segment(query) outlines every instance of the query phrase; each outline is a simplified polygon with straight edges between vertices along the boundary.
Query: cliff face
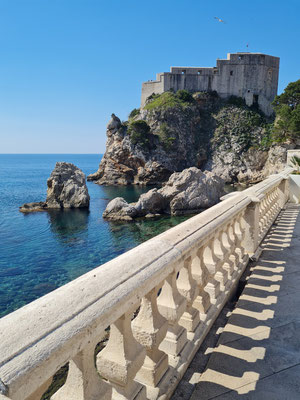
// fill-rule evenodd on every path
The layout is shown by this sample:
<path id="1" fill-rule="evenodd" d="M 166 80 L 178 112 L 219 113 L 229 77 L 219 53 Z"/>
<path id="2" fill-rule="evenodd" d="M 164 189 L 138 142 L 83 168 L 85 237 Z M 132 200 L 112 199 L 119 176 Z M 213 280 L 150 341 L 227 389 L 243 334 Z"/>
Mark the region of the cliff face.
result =
<path id="1" fill-rule="evenodd" d="M 168 179 L 171 174 L 193 166 L 203 169 L 212 170 L 228 182 L 253 182 L 282 169 L 286 155 L 286 146 L 273 146 L 268 141 L 267 121 L 262 115 L 236 102 L 225 102 L 213 94 L 201 93 L 192 95 L 178 92 L 175 94 L 167 92 L 159 96 L 155 95 L 142 110 L 136 111 L 134 117 L 130 118 L 128 122 L 123 123 L 113 114 L 107 128 L 107 137 L 106 150 L 97 172 L 87 177 L 99 184 L 160 184 Z"/>

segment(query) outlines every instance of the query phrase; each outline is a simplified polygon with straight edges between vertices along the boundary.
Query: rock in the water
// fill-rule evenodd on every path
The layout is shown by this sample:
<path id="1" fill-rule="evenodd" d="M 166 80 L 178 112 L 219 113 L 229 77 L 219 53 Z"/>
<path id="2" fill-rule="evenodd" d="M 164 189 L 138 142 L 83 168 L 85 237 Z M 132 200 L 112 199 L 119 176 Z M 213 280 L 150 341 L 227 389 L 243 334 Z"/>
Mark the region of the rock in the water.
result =
<path id="1" fill-rule="evenodd" d="M 136 209 L 139 215 L 153 214 L 160 213 L 165 207 L 165 200 L 162 194 L 155 188 L 155 189 L 150 190 L 146 193 L 142 194 L 139 199 L 135 206 Z"/>
<path id="2" fill-rule="evenodd" d="M 73 164 L 64 162 L 57 162 L 55 167 L 47 181 L 47 197 L 46 202 L 25 203 L 18 209 L 22 212 L 44 211 L 49 209 L 72 208 L 88 208 L 90 199 L 85 180 L 85 174 L 77 167 Z"/>
<path id="3" fill-rule="evenodd" d="M 48 208 L 88 208 L 90 199 L 85 180 L 85 174 L 77 167 L 73 163 L 57 162 L 55 167 L 47 181 L 47 197 L 46 201 Z"/>
<path id="4" fill-rule="evenodd" d="M 162 195 L 170 200 L 170 210 L 172 215 L 178 215 L 192 212 L 196 212 L 202 209 L 210 207 L 217 203 L 222 195 L 224 194 L 224 180 L 213 173 L 208 171 L 203 172 L 195 167 L 192 167 L 181 172 L 172 174 L 172 175 L 167 183 L 160 191 Z"/>
<path id="5" fill-rule="evenodd" d="M 135 207 L 129 204 L 121 197 L 118 197 L 109 202 L 103 214 L 103 217 L 107 219 L 114 220 L 120 220 L 131 221 L 133 217 L 135 217 L 137 214 Z"/>
<path id="6" fill-rule="evenodd" d="M 130 205 L 122 198 L 116 198 L 109 203 L 103 214 L 104 218 L 119 220 L 130 220 L 137 217 L 142 217 L 151 218 L 162 213 L 170 213 L 173 215 L 179 215 L 192 213 L 196 213 L 217 203 L 224 192 L 224 181 L 219 177 L 213 173 L 208 171 L 203 172 L 195 167 L 191 167 L 179 173 L 172 174 L 170 178 L 163 188 L 159 189 L 153 189 L 141 195 L 138 201 L 135 205 Z"/>
<path id="7" fill-rule="evenodd" d="M 47 203 L 45 202 L 34 202 L 30 203 L 26 203 L 19 207 L 19 210 L 24 213 L 36 211 L 45 211 L 47 208 Z"/>

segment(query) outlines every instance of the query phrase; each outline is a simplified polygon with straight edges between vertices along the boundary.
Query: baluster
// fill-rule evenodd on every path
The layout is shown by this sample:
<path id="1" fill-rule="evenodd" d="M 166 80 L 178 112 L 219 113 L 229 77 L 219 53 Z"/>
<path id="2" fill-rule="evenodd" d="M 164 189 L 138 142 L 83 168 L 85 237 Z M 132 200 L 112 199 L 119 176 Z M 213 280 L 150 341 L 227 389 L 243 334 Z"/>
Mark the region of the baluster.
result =
<path id="1" fill-rule="evenodd" d="M 95 366 L 94 358 L 95 348 L 97 344 L 104 335 L 103 332 L 102 337 L 95 339 L 90 343 L 69 362 L 69 368 L 67 380 L 63 387 L 56 392 L 51 398 L 53 400 L 66 400 L 64 399 L 85 400 L 104 399 L 111 399 L 111 387 L 105 381 L 101 380 Z"/>
<path id="2" fill-rule="evenodd" d="M 217 264 L 218 260 L 213 251 L 214 239 L 210 239 L 208 243 L 206 244 L 204 249 L 203 256 L 204 263 L 209 273 L 209 279 L 207 284 L 205 288 L 205 290 L 210 296 L 210 300 L 211 304 L 215 304 L 220 292 L 220 281 L 216 280 L 215 276 L 217 272 Z"/>
<path id="3" fill-rule="evenodd" d="M 134 381 L 135 375 L 142 366 L 144 362 L 146 352 L 142 346 L 133 337 L 131 326 L 131 321 L 132 311 L 128 311 L 110 326 L 110 335 L 109 340 L 105 348 L 97 355 L 97 366 L 99 373 L 111 383 L 112 387 L 112 399 L 136 399 L 146 399 L 146 393 L 145 388 L 139 383 Z"/>
<path id="4" fill-rule="evenodd" d="M 193 278 L 191 268 L 192 268 L 191 261 L 191 257 L 184 261 L 184 265 L 181 269 L 177 281 L 177 286 L 179 291 L 182 296 L 186 298 L 187 302 L 186 309 L 178 323 L 186 328 L 188 332 L 194 332 L 200 322 L 200 318 L 199 311 L 195 308 L 193 306 L 194 301 L 198 295 L 199 289 L 197 283 Z"/>
<path id="5" fill-rule="evenodd" d="M 268 192 L 266 201 L 267 205 L 266 220 L 265 226 L 265 230 L 267 230 L 269 225 L 270 225 L 270 221 L 272 217 L 272 205 L 271 194 L 269 193 Z"/>
<path id="6" fill-rule="evenodd" d="M 264 199 L 263 198 L 263 202 L 262 215 L 261 213 L 262 219 L 262 237 L 264 234 L 265 230 L 268 223 L 268 199 L 266 195 Z"/>
<path id="7" fill-rule="evenodd" d="M 280 191 L 278 185 L 275 190 L 275 195 L 276 193 L 275 200 L 275 216 L 277 216 L 281 209 L 280 200 Z"/>
<path id="8" fill-rule="evenodd" d="M 218 270 L 215 276 L 215 278 L 219 281 L 221 286 L 221 290 L 224 290 L 226 283 L 228 280 L 228 274 L 224 267 L 224 266 L 227 261 L 227 253 L 226 249 L 223 244 L 223 240 L 222 238 L 223 234 L 223 230 L 219 230 L 215 235 L 214 244 L 214 248 L 213 246 L 214 253 L 219 261 L 217 262 L 218 266 Z"/>
<path id="9" fill-rule="evenodd" d="M 261 240 L 263 229 L 264 231 L 264 199 L 262 199 L 260 203 L 259 210 L 259 237 Z"/>
<path id="10" fill-rule="evenodd" d="M 204 247 L 201 247 L 196 254 L 192 259 L 192 274 L 198 285 L 199 291 L 198 295 L 195 300 L 193 305 L 200 313 L 200 320 L 204 320 L 208 310 L 211 305 L 210 298 L 209 294 L 205 290 L 205 288 L 208 283 L 209 279 L 209 273 L 203 262 L 203 257 Z"/>
<path id="11" fill-rule="evenodd" d="M 236 239 L 235 243 L 236 247 L 235 251 L 238 256 L 239 263 L 242 263 L 245 252 L 245 250 L 242 243 L 243 243 L 244 236 L 245 230 L 243 226 L 242 225 L 242 214 L 239 214 L 234 220 L 234 232 Z"/>
<path id="12" fill-rule="evenodd" d="M 235 266 L 234 262 L 235 260 L 231 258 L 232 252 L 232 244 L 231 246 L 230 241 L 229 232 L 230 224 L 227 224 L 224 228 L 224 229 L 221 233 L 221 238 L 220 236 L 221 243 L 224 248 L 224 253 L 225 251 L 224 258 L 224 263 L 223 267 L 224 269 L 227 273 L 227 278 L 231 281 L 234 270 L 234 266 Z"/>
<path id="13" fill-rule="evenodd" d="M 230 247 L 230 255 L 229 259 L 231 260 L 233 267 L 233 269 L 236 273 L 238 270 L 239 257 L 238 254 L 235 252 L 236 248 L 235 240 L 236 240 L 234 233 L 234 222 L 235 221 L 231 220 L 228 225 L 227 233 L 227 237 L 228 243 Z"/>
<path id="14" fill-rule="evenodd" d="M 157 294 L 162 285 L 162 284 L 149 292 L 142 300 L 141 307 L 137 317 L 133 321 L 132 326 L 133 334 L 136 340 L 146 348 L 146 357 L 143 365 L 136 375 L 136 380 L 146 385 L 155 387 L 168 369 L 168 358 L 167 354 L 158 349 L 160 344 L 166 335 L 168 327 L 168 321 L 159 313 L 157 305 Z"/>
<path id="15" fill-rule="evenodd" d="M 177 356 L 181 352 L 187 341 L 187 334 L 186 329 L 178 324 L 178 322 L 185 310 L 186 306 L 186 299 L 178 292 L 176 279 L 178 273 L 176 269 L 167 277 L 162 288 L 162 290 L 157 300 L 158 308 L 160 314 L 168 320 L 168 330 L 165 338 L 162 342 L 159 348 L 166 353 L 173 356 Z"/>

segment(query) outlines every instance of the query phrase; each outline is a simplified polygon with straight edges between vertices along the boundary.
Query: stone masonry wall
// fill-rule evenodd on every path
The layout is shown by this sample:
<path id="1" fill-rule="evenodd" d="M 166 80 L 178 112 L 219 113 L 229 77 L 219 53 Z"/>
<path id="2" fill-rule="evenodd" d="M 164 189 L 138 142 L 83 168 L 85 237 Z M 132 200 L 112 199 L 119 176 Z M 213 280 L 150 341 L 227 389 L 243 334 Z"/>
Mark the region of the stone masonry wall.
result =
<path id="1" fill-rule="evenodd" d="M 143 107 L 148 96 L 154 93 L 161 93 L 170 90 L 176 91 L 182 89 L 193 91 L 216 91 L 220 97 L 226 98 L 232 95 L 244 98 L 248 106 L 257 103 L 262 111 L 267 115 L 272 115 L 271 101 L 272 102 L 277 93 L 279 69 L 279 58 L 259 53 L 236 53 L 228 55 L 226 60 L 217 60 L 217 66 L 212 68 L 192 67 L 171 67 L 171 72 L 157 74 L 157 80 L 143 83 L 142 88 L 142 95 L 141 106 Z"/>

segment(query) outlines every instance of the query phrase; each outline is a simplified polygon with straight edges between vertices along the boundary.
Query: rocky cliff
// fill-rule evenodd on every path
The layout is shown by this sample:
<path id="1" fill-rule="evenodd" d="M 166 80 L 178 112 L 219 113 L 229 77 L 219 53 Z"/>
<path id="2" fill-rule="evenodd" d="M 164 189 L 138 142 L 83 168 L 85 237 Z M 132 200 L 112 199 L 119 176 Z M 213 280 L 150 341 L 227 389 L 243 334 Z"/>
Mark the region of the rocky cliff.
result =
<path id="1" fill-rule="evenodd" d="M 257 110 L 250 109 L 244 105 L 241 99 L 233 98 L 226 101 L 220 99 L 215 93 L 199 93 L 191 94 L 185 91 L 179 91 L 175 93 L 166 92 L 161 95 L 153 95 L 142 110 L 133 110 L 128 121 L 122 122 L 113 114 L 107 128 L 107 137 L 106 150 L 97 172 L 89 176 L 87 180 L 93 180 L 99 184 L 160 184 L 168 179 L 171 174 L 193 166 L 200 168 L 213 171 L 229 183 L 240 182 L 246 183 L 255 182 L 282 169 L 285 162 L 287 148 L 293 148 L 293 144 L 275 144 L 270 140 L 269 123 L 265 116 Z"/>

